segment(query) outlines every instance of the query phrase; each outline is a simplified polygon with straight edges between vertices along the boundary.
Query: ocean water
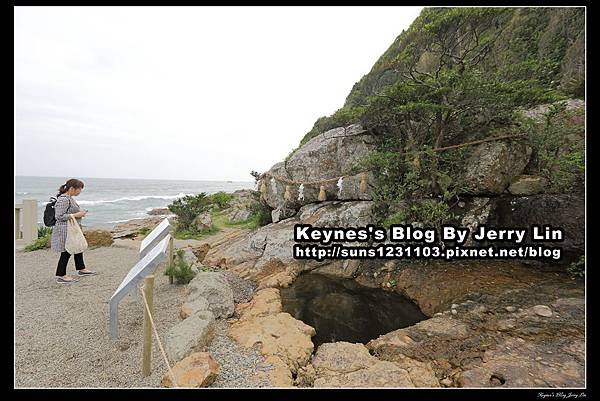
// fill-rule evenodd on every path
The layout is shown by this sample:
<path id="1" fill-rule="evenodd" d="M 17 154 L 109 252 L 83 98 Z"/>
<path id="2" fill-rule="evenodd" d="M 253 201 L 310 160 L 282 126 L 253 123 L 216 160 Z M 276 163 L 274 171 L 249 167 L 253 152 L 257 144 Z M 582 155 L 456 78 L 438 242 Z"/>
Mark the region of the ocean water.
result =
<path id="1" fill-rule="evenodd" d="M 203 192 L 210 194 L 221 191 L 230 192 L 241 189 L 254 189 L 255 185 L 253 181 L 242 182 L 230 181 L 201 181 L 132 179 L 95 178 L 75 177 L 84 182 L 84 189 L 75 199 L 82 208 L 88 209 L 88 213 L 82 221 L 82 226 L 109 229 L 121 222 L 133 219 L 148 217 L 147 212 L 154 208 L 165 207 L 175 199 L 188 195 L 193 195 Z M 38 203 L 38 224 L 43 226 L 43 211 L 50 197 L 55 196 L 60 185 L 64 184 L 69 177 L 49 177 L 15 176 L 15 203 L 19 203 L 24 199 L 35 199 Z"/>

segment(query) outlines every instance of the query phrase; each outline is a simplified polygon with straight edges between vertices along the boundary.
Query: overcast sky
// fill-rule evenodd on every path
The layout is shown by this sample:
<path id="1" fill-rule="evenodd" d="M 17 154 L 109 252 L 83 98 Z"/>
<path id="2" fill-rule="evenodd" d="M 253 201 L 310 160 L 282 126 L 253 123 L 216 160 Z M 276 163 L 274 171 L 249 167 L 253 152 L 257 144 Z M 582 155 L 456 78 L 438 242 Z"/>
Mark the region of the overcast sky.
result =
<path id="1" fill-rule="evenodd" d="M 250 170 L 264 171 L 287 156 L 320 116 L 329 115 L 342 106 L 350 90 L 394 40 L 417 16 L 422 7 L 47 7 L 15 7 L 15 174 L 20 175 L 251 181 Z"/>

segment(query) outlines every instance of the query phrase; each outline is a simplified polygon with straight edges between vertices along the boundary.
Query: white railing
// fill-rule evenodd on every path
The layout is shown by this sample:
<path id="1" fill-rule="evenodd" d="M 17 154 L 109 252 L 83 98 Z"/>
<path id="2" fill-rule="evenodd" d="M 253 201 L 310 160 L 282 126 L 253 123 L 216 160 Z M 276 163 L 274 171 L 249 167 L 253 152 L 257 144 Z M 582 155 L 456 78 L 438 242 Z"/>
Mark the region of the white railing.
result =
<path id="1" fill-rule="evenodd" d="M 16 245 L 27 245 L 34 241 L 38 238 L 37 215 L 37 200 L 24 200 L 19 204 L 15 204 L 15 241 Z"/>

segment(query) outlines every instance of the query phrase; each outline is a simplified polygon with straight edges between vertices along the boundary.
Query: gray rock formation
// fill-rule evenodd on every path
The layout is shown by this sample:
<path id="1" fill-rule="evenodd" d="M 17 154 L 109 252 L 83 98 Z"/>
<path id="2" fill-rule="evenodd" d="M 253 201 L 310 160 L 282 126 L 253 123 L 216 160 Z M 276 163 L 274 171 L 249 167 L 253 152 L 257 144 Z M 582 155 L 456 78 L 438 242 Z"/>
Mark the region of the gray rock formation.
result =
<path id="1" fill-rule="evenodd" d="M 171 328 L 168 332 L 165 338 L 165 350 L 171 361 L 177 362 L 196 351 L 200 351 L 200 348 L 209 344 L 214 336 L 214 327 L 215 319 L 212 313 L 208 311 L 199 311 Z"/>
<path id="2" fill-rule="evenodd" d="M 361 174 L 350 174 L 351 168 L 374 149 L 371 136 L 364 131 L 360 125 L 356 124 L 347 127 L 341 127 L 330 130 L 313 138 L 291 155 L 286 161 L 275 164 L 268 172 L 268 176 L 263 180 L 267 190 L 262 196 L 271 208 L 279 211 L 273 215 L 274 222 L 292 216 L 294 212 L 304 205 L 318 201 L 320 185 L 305 185 L 301 188 L 299 184 L 290 185 L 290 200 L 284 199 L 287 184 L 271 176 L 278 176 L 298 182 L 309 182 L 335 178 L 343 176 L 342 182 L 336 180 L 323 184 L 327 200 L 371 200 L 370 190 L 361 193 L 360 188 Z M 372 184 L 373 177 L 369 173 L 366 178 L 368 184 Z"/>
<path id="3" fill-rule="evenodd" d="M 505 191 L 514 178 L 522 174 L 530 158 L 532 150 L 530 146 L 516 142 L 488 142 L 475 147 L 472 154 L 466 162 L 465 180 L 466 192 L 472 195 L 482 195 L 499 194 Z"/>
<path id="4" fill-rule="evenodd" d="M 508 192 L 514 195 L 532 195 L 542 193 L 548 184 L 548 180 L 546 178 L 539 176 L 521 175 L 512 182 L 508 188 Z"/>
<path id="5" fill-rule="evenodd" d="M 205 298 L 209 304 L 208 309 L 213 313 L 216 318 L 230 317 L 234 311 L 234 300 L 233 293 L 226 279 L 223 274 L 216 272 L 199 272 L 190 282 L 188 286 L 188 293 L 187 302 L 192 302 L 199 298 Z"/>
<path id="6" fill-rule="evenodd" d="M 312 224 L 319 227 L 350 227 L 365 226 L 373 221 L 372 201 L 351 201 L 347 202 L 333 201 L 310 204 L 302 207 L 295 217 L 261 227 L 241 238 L 211 250 L 205 259 L 205 263 L 211 265 L 219 265 L 223 267 L 238 266 L 238 270 L 251 270 L 256 272 L 275 261 L 284 265 L 296 265 L 299 261 L 293 258 L 293 246 L 295 242 L 293 238 L 293 228 L 295 224 Z M 323 263 L 309 262 L 312 267 L 322 265 Z M 335 261 L 341 266 L 345 261 Z"/>

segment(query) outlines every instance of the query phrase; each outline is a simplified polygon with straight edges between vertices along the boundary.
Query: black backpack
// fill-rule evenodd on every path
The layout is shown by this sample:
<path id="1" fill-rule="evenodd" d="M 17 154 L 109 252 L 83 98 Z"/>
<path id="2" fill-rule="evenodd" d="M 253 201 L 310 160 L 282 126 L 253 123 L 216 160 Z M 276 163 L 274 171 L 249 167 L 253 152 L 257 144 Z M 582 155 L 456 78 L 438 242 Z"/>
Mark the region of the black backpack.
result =
<path id="1" fill-rule="evenodd" d="M 55 213 L 55 205 L 57 201 L 57 197 L 51 197 L 50 202 L 46 204 L 44 212 L 44 218 L 43 218 L 45 226 L 49 227 L 54 226 L 56 222 Z M 69 208 L 70 206 L 70 199 L 69 201 Z"/>

